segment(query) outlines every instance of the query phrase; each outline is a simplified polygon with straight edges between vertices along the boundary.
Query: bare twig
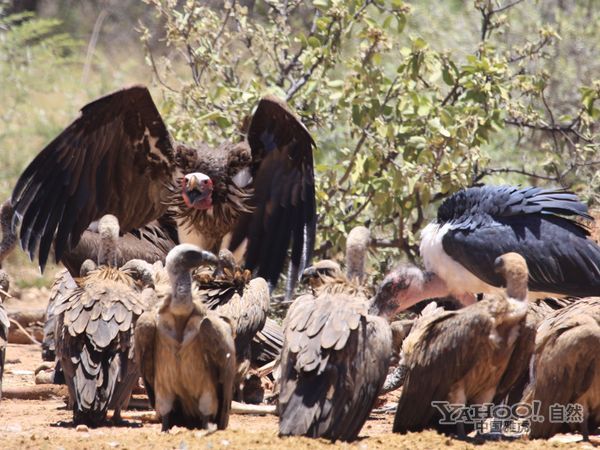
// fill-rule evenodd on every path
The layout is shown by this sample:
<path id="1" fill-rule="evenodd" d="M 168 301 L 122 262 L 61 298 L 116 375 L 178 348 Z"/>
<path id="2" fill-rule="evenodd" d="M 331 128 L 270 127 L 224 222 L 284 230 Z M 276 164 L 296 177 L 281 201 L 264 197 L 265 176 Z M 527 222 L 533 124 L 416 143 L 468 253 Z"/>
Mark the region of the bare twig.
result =
<path id="1" fill-rule="evenodd" d="M 102 25 L 104 21 L 108 15 L 108 11 L 106 9 L 102 9 L 97 18 L 94 24 L 91 37 L 87 48 L 86 57 L 83 70 L 81 79 L 83 84 L 87 83 L 93 55 L 96 47 L 99 35 Z"/>
<path id="2" fill-rule="evenodd" d="M 33 344 L 41 345 L 41 343 L 35 339 L 31 333 L 30 333 L 17 321 L 11 318 L 9 318 L 10 323 L 15 326 L 29 339 L 30 339 Z"/>
<path id="3" fill-rule="evenodd" d="M 150 45 L 146 45 L 146 47 L 148 54 L 149 59 L 154 73 L 158 82 L 166 89 L 172 92 L 177 93 L 178 93 L 178 91 L 170 86 L 165 82 L 163 81 L 159 72 L 153 56 L 152 51 L 149 46 Z"/>

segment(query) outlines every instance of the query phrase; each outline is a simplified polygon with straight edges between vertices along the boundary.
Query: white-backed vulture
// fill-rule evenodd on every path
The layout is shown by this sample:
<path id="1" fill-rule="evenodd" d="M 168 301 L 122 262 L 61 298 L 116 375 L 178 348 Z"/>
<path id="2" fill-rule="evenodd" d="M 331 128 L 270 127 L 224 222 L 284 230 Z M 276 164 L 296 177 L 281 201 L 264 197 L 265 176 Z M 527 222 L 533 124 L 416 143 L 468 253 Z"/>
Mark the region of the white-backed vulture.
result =
<path id="1" fill-rule="evenodd" d="M 115 259 L 115 244 L 119 233 L 118 222 L 114 216 L 106 215 L 100 221 L 99 227 L 102 238 L 98 268 L 93 268 L 78 280 L 75 287 L 69 286 L 58 292 L 54 302 L 56 355 L 64 374 L 68 388 L 75 424 L 82 423 L 92 426 L 100 425 L 105 419 L 108 407 L 114 408 L 113 421 L 120 422 L 120 411 L 127 406 L 133 388 L 140 376 L 133 357 L 133 335 L 135 322 L 147 306 L 143 300 L 135 279 L 130 271 L 120 270 L 113 266 Z"/>
<path id="2" fill-rule="evenodd" d="M 150 401 L 162 419 L 162 430 L 166 431 L 176 425 L 191 428 L 208 428 L 211 423 L 216 425 L 218 429 L 225 429 L 228 423 L 236 369 L 235 345 L 231 325 L 200 302 L 194 302 L 191 271 L 203 263 L 218 263 L 215 256 L 190 244 L 180 244 L 168 253 L 165 266 L 170 280 L 165 291 L 156 293 L 161 301 L 158 309 L 144 313 L 137 322 L 135 337 L 135 352 Z"/>
<path id="3" fill-rule="evenodd" d="M 561 431 L 580 430 L 585 440 L 589 440 L 589 433 L 600 425 L 600 297 L 590 297 L 581 299 L 562 309 L 556 311 L 541 322 L 537 332 L 534 358 L 532 362 L 533 380 L 527 390 L 524 401 L 540 401 L 539 413 L 545 418 L 542 422 L 531 421 L 530 438 L 548 438 Z M 558 419 L 552 412 L 552 405 L 559 405 L 571 417 L 564 417 L 559 410 Z"/>
<path id="4" fill-rule="evenodd" d="M 196 298 L 221 316 L 228 318 L 234 330 L 237 366 L 237 373 L 235 390 L 236 400 L 243 401 L 243 386 L 245 378 L 251 365 L 251 343 L 257 333 L 264 327 L 270 303 L 270 297 L 268 285 L 262 277 L 252 279 L 250 270 L 243 270 L 236 264 L 232 254 L 228 249 L 220 250 L 218 267 L 214 274 L 201 273 L 194 277 L 194 293 Z"/>
<path id="5" fill-rule="evenodd" d="M 12 193 L 11 205 L 14 210 L 11 228 L 18 235 L 22 248 L 44 268 L 53 244 L 56 261 L 61 261 L 70 250 L 74 249 L 90 224 L 105 214 L 112 214 L 118 217 L 123 234 L 139 228 L 170 213 L 177 224 L 178 241 L 196 244 L 215 253 L 224 245 L 244 258 L 246 267 L 275 286 L 291 247 L 288 293 L 310 259 L 314 246 L 316 215 L 312 148 L 314 141 L 301 121 L 282 100 L 269 95 L 261 99 L 245 130 L 246 139 L 212 148 L 202 143 L 192 146 L 176 142 L 169 133 L 147 88 L 143 86 L 134 86 L 111 93 L 84 106 L 79 116 L 40 152 L 22 173 Z"/>
<path id="6" fill-rule="evenodd" d="M 314 295 L 304 295 L 295 300 L 288 311 L 284 324 L 284 344 L 282 352 L 279 404 L 279 435 L 301 435 L 348 441 L 356 439 L 373 406 L 387 373 L 391 351 L 392 338 L 389 326 L 385 320 L 368 314 L 368 301 L 363 289 L 347 279 L 337 264 L 332 261 L 322 261 L 305 270 L 305 275 L 314 290 Z"/>
<path id="7" fill-rule="evenodd" d="M 403 433 L 437 426 L 440 415 L 432 404 L 433 401 L 447 401 L 453 404 L 489 403 L 494 397 L 496 388 L 508 363 L 527 311 L 527 267 L 523 258 L 512 252 L 497 259 L 496 268 L 507 281 L 507 292 L 503 295 L 489 295 L 479 302 L 456 311 L 445 311 L 424 316 L 415 323 L 410 333 L 403 343 L 402 352 L 408 371 L 394 420 L 393 431 Z M 459 422 L 457 431 L 461 439 L 465 437 L 464 426 Z M 389 293 L 385 288 L 377 293 Z"/>
<path id="8" fill-rule="evenodd" d="M 0 269 L 0 402 L 2 395 L 2 383 L 5 359 L 6 349 L 8 342 L 8 335 L 10 323 L 5 309 L 3 303 L 8 296 L 9 282 L 8 274 L 4 271 Z"/>

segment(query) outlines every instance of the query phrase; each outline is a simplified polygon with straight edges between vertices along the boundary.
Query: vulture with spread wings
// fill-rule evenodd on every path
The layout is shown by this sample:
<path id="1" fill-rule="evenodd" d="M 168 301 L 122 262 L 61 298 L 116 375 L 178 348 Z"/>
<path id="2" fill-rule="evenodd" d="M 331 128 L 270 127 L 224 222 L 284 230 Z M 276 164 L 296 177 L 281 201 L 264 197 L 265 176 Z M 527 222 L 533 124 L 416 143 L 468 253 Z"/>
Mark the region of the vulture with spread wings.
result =
<path id="1" fill-rule="evenodd" d="M 105 96 L 83 107 L 80 116 L 38 154 L 19 178 L 11 198 L 13 211 L 12 230 L 18 234 L 21 245 L 33 259 L 37 253 L 41 269 L 45 266 L 53 243 L 56 261 L 60 261 L 76 247 L 82 235 L 94 221 L 109 213 L 118 217 L 122 233 L 128 233 L 168 214 L 175 216 L 179 241 L 193 243 L 214 252 L 226 244 L 238 257 L 245 253 L 245 266 L 275 285 L 285 263 L 288 248 L 292 246 L 288 289 L 310 258 L 314 245 L 316 219 L 312 149 L 314 142 L 304 125 L 282 101 L 270 95 L 261 99 L 249 124 L 246 139 L 236 143 L 227 143 L 213 149 L 203 144 L 192 146 L 176 142 L 172 139 L 147 89 L 142 86 L 133 86 Z"/>

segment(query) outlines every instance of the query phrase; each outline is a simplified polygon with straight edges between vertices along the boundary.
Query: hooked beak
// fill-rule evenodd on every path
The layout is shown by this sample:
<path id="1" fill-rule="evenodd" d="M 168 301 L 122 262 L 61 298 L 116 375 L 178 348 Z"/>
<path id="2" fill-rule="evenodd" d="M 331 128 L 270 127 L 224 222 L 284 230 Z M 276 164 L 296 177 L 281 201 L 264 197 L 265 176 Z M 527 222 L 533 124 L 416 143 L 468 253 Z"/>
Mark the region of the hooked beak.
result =
<path id="1" fill-rule="evenodd" d="M 302 284 L 308 284 L 312 278 L 314 278 L 317 273 L 315 268 L 311 266 L 307 268 L 302 272 L 301 281 Z"/>
<path id="2" fill-rule="evenodd" d="M 12 295 L 11 295 L 6 291 L 2 289 L 0 289 L 0 296 L 2 296 L 6 298 L 12 298 Z"/>
<path id="3" fill-rule="evenodd" d="M 206 175 L 199 172 L 189 174 L 185 175 L 183 182 L 182 197 L 187 207 L 202 210 L 209 209 L 212 205 L 213 181 Z"/>

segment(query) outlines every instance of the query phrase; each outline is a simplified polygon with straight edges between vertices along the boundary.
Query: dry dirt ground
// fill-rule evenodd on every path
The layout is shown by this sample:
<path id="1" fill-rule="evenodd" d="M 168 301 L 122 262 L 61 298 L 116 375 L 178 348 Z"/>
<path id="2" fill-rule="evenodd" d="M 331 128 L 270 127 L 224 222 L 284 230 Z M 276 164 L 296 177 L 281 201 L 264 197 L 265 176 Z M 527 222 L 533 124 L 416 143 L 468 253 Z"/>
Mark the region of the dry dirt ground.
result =
<path id="1" fill-rule="evenodd" d="M 166 449 L 284 449 L 311 449 L 332 448 L 355 449 L 434 449 L 438 448 L 457 449 L 530 449 L 567 448 L 588 449 L 600 447 L 600 437 L 594 437 L 592 443 L 573 442 L 580 436 L 565 436 L 549 441 L 464 442 L 430 431 L 400 435 L 391 433 L 393 414 L 374 414 L 366 423 L 357 442 L 351 444 L 341 443 L 332 444 L 327 441 L 304 438 L 277 438 L 277 418 L 273 416 L 232 415 L 228 430 L 208 433 L 175 428 L 168 433 L 161 433 L 159 424 L 131 420 L 132 426 L 124 427 L 105 427 L 87 430 L 76 430 L 71 423 L 71 412 L 66 409 L 64 398 L 58 396 L 45 400 L 4 399 L 0 403 L 0 449 L 145 449 L 149 448 Z M 34 370 L 42 363 L 39 346 L 8 344 L 3 387 L 8 391 L 17 387 L 31 387 L 35 385 Z M 48 294 L 39 292 L 36 299 L 25 291 L 10 307 L 40 307 L 36 300 Z"/>

